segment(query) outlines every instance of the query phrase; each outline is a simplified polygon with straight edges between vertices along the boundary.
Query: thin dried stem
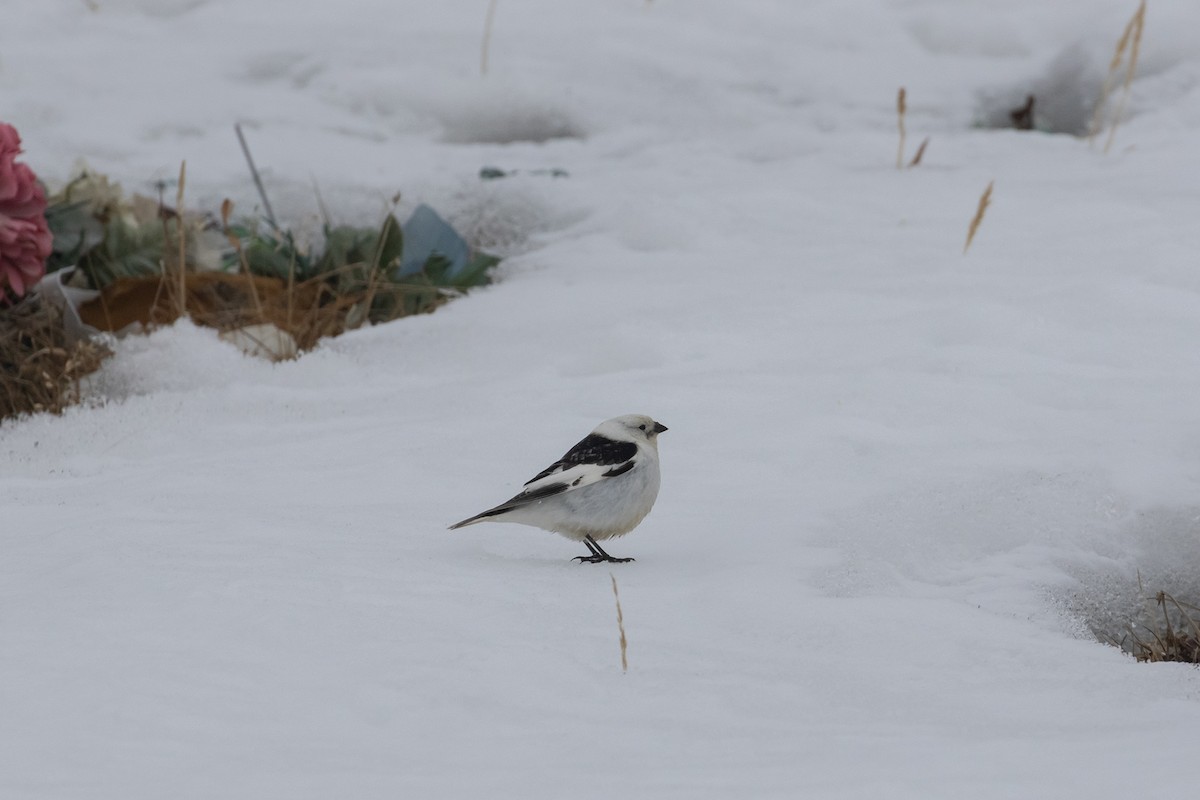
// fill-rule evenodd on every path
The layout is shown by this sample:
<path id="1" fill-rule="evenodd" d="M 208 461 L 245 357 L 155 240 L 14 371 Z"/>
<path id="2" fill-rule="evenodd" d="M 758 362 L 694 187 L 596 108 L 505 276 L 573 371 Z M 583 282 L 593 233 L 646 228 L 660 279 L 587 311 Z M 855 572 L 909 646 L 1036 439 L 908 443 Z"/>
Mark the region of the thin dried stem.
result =
<path id="1" fill-rule="evenodd" d="M 486 14 L 481 50 L 481 75 L 484 76 L 488 75 L 490 43 L 493 27 L 497 0 L 489 0 L 489 3 Z"/>
<path id="2" fill-rule="evenodd" d="M 176 229 L 179 241 L 178 264 L 178 289 L 177 306 L 178 314 L 181 318 L 187 314 L 186 287 L 186 239 L 184 225 L 184 211 L 183 204 L 186 182 L 186 159 L 181 164 L 177 189 L 176 216 Z"/>
<path id="3" fill-rule="evenodd" d="M 222 221 L 228 241 L 235 247 L 242 270 L 247 278 L 257 317 L 260 322 L 266 322 L 267 319 L 248 260 L 243 248 L 241 238 L 231 231 L 229 227 L 229 222 L 234 205 L 232 200 L 226 198 L 223 202 L 221 208 Z"/>
<path id="4" fill-rule="evenodd" d="M 371 308 L 375 300 L 381 281 L 381 275 L 385 275 L 385 270 L 391 264 L 382 264 L 383 250 L 386 243 L 387 234 L 392 231 L 390 227 L 394 218 L 395 204 L 399 202 L 399 194 L 393 198 L 393 206 L 389 210 L 383 226 L 369 265 L 367 288 L 363 304 L 363 315 L 354 328 L 360 327 L 369 321 Z"/>
<path id="5" fill-rule="evenodd" d="M 627 653 L 627 640 L 623 622 L 623 614 L 619 596 L 618 586 L 614 575 L 610 571 L 610 578 L 612 582 L 613 591 L 616 602 L 617 619 L 619 631 L 619 637 L 622 669 L 626 673 L 628 668 Z"/>
<path id="6" fill-rule="evenodd" d="M 1129 36 L 1132 29 L 1132 45 L 1130 49 L 1129 62 L 1126 72 L 1121 94 L 1105 145 L 1104 152 L 1108 153 L 1113 143 L 1118 125 L 1124 116 L 1131 90 L 1131 82 L 1135 74 L 1144 24 L 1146 5 L 1145 0 L 1142 0 L 1137 11 L 1127 27 L 1123 40 Z"/>
<path id="7" fill-rule="evenodd" d="M 1103 116 L 1111 95 L 1117 83 L 1120 69 L 1125 60 L 1126 50 L 1132 45 L 1130 61 L 1125 73 L 1124 84 L 1126 91 L 1126 97 L 1113 121 L 1105 151 L 1111 146 L 1117 123 L 1123 111 L 1136 64 L 1136 58 L 1140 43 L 1146 8 L 1145 0 L 1141 0 L 1138 9 L 1125 27 L 1116 45 L 1100 95 L 1095 107 L 1089 129 L 1088 139 L 1090 145 L 1094 146 L 1096 137 L 1103 126 Z"/>
<path id="8" fill-rule="evenodd" d="M 905 115 L 906 117 L 906 89 L 900 86 L 897 97 L 897 109 L 898 119 L 899 141 L 896 163 L 897 169 L 902 169 L 904 165 L 904 156 L 906 136 Z"/>
<path id="9" fill-rule="evenodd" d="M 293 330 L 293 321 L 295 300 L 296 282 L 296 255 L 294 251 L 290 254 L 289 263 L 289 270 L 287 288 L 286 293 L 287 297 L 286 318 L 287 329 L 289 332 Z"/>
<path id="10" fill-rule="evenodd" d="M 963 251 L 964 256 L 966 254 L 984 217 L 986 210 L 989 205 L 994 183 L 993 179 L 988 185 L 980 198 L 976 212 L 970 223 L 966 240 Z"/>

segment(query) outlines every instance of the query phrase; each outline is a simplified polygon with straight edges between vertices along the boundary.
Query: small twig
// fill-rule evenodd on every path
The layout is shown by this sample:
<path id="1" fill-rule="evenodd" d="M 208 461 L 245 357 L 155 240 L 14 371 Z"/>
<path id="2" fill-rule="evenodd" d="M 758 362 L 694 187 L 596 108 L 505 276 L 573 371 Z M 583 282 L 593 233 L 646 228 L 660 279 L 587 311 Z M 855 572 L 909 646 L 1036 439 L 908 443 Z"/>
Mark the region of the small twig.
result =
<path id="1" fill-rule="evenodd" d="M 627 656 L 627 642 L 626 635 L 623 623 L 623 616 L 617 583 L 614 575 L 610 571 L 610 578 L 612 582 L 613 593 L 616 600 L 617 619 L 620 637 L 619 640 L 620 644 L 621 662 L 623 672 L 627 672 L 628 667 Z"/>
<path id="2" fill-rule="evenodd" d="M 969 229 L 963 251 L 964 256 L 966 254 L 983 219 L 987 208 L 990 202 L 994 181 L 991 181 L 981 196 L 976 213 L 970 223 Z"/>
<path id="3" fill-rule="evenodd" d="M 263 204 L 265 218 L 274 230 L 278 231 L 279 229 L 259 172 L 252 157 L 240 123 L 235 123 L 235 130 L 254 182 Z"/>
<path id="4" fill-rule="evenodd" d="M 488 72 L 490 42 L 494 21 L 497 0 L 489 0 L 489 4 L 487 9 L 481 49 L 481 75 L 486 76 Z"/>
<path id="5" fill-rule="evenodd" d="M 904 164 L 903 159 L 905 147 L 906 133 L 905 123 L 906 107 L 906 91 L 904 87 L 900 87 L 897 97 L 898 129 L 899 131 L 899 143 L 896 163 L 897 169 L 902 169 Z"/>

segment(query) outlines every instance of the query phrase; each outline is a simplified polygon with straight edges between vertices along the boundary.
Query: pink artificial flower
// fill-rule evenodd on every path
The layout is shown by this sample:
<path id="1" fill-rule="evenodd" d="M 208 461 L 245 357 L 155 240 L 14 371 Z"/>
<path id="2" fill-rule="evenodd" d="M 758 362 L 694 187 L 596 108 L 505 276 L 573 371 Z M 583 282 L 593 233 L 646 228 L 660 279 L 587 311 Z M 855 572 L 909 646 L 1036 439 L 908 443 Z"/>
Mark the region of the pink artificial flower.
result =
<path id="1" fill-rule="evenodd" d="M 53 238 L 46 221 L 45 212 L 47 204 L 44 191 L 30 168 L 26 164 L 14 162 L 16 157 L 21 151 L 19 134 L 11 125 L 0 123 L 0 301 L 7 295 L 21 297 L 29 287 L 43 276 L 47 259 L 51 253 Z"/>

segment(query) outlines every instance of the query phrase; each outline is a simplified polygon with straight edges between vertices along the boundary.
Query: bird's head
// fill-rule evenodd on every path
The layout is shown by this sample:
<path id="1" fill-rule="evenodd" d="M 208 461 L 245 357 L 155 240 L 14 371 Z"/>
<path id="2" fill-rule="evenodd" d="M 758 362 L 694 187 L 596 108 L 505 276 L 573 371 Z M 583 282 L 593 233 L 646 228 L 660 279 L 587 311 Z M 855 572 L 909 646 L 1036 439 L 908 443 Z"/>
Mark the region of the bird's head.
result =
<path id="1" fill-rule="evenodd" d="M 651 445 L 656 445 L 657 435 L 669 429 L 648 416 L 632 414 L 621 416 L 608 420 L 596 428 L 595 433 L 620 441 L 644 442 Z"/>

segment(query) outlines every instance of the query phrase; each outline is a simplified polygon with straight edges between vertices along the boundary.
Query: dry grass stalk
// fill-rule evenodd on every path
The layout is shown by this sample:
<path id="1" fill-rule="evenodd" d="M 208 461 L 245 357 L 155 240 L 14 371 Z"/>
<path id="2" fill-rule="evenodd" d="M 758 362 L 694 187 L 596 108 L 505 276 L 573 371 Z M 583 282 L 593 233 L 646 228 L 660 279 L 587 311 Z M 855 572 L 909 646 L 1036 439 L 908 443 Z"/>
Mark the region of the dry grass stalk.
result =
<path id="1" fill-rule="evenodd" d="M 286 317 L 284 330 L 289 331 L 293 330 L 294 322 L 294 302 L 296 295 L 296 265 L 297 255 L 293 250 L 289 259 L 289 269 L 286 293 L 287 297 Z"/>
<path id="2" fill-rule="evenodd" d="M 897 107 L 898 119 L 899 141 L 896 163 L 897 169 L 902 169 L 904 165 L 903 159 L 905 150 L 906 136 L 905 118 L 906 114 L 906 91 L 904 87 L 900 87 L 897 97 Z"/>
<path id="3" fill-rule="evenodd" d="M 614 575 L 610 571 L 610 578 L 612 582 L 613 593 L 616 600 L 617 619 L 620 637 L 619 640 L 620 644 L 621 662 L 623 672 L 627 672 L 628 667 L 627 656 L 627 642 L 626 635 L 623 623 L 623 614 L 620 601 L 617 583 Z"/>
<path id="4" fill-rule="evenodd" d="M 488 72 L 490 42 L 494 21 L 497 0 L 489 0 L 489 4 L 487 9 L 481 49 L 481 75 L 486 76 Z"/>
<path id="5" fill-rule="evenodd" d="M 186 160 L 181 163 L 178 184 L 175 211 L 176 229 L 178 237 L 178 262 L 176 266 L 178 273 L 178 291 L 176 299 L 179 317 L 187 315 L 186 297 L 187 293 L 186 278 L 186 234 L 184 226 L 184 211 L 183 204 L 186 180 Z"/>
<path id="6" fill-rule="evenodd" d="M 1132 45 L 1130 49 L 1129 64 L 1126 72 L 1121 94 L 1104 149 L 1105 153 L 1109 152 L 1115 138 L 1115 134 L 1120 120 L 1124 118 L 1126 109 L 1131 91 L 1131 85 L 1136 69 L 1144 25 L 1146 5 L 1145 0 L 1142 1 L 1130 24 L 1133 26 Z"/>
<path id="7" fill-rule="evenodd" d="M 920 164 L 930 139 L 931 138 L 927 136 L 921 143 L 915 153 L 911 161 L 909 162 L 908 167 L 912 168 Z"/>
<path id="8" fill-rule="evenodd" d="M 225 198 L 221 206 L 221 215 L 222 223 L 227 239 L 235 248 L 243 274 L 250 278 L 249 284 L 252 297 L 259 319 L 265 319 L 263 305 L 257 289 L 257 285 L 252 279 L 252 273 L 242 243 L 241 238 L 231 231 L 229 224 L 234 205 L 231 199 Z"/>
<path id="9" fill-rule="evenodd" d="M 0 420 L 26 413 L 60 413 L 82 398 L 83 379 L 96 370 L 111 352 L 104 344 L 88 339 L 71 341 L 63 323 L 61 309 L 34 295 L 0 313 Z"/>
<path id="10" fill-rule="evenodd" d="M 1116 85 L 1120 69 L 1125 60 L 1126 49 L 1130 51 L 1123 82 L 1123 92 L 1117 109 L 1113 117 L 1104 152 L 1108 152 L 1113 142 L 1117 126 L 1124 113 L 1130 92 L 1130 86 L 1135 72 L 1145 20 L 1146 2 L 1141 0 L 1138 9 L 1127 24 L 1118 42 L 1089 127 L 1089 144 L 1093 144 L 1102 126 L 1102 118 L 1112 92 Z"/>
<path id="11" fill-rule="evenodd" d="M 994 183 L 993 179 L 988 185 L 980 198 L 976 212 L 970 223 L 963 251 L 964 256 L 966 254 L 984 217 L 986 210 L 989 205 Z"/>
<path id="12" fill-rule="evenodd" d="M 1141 637 L 1131 626 L 1130 634 L 1133 641 L 1132 650 L 1137 661 L 1146 663 L 1176 662 L 1200 664 L 1200 608 L 1180 601 L 1163 591 L 1159 591 L 1154 597 L 1155 603 L 1162 614 L 1161 626 L 1155 629 L 1145 625 L 1140 626 L 1150 633 L 1148 637 Z"/>
<path id="13" fill-rule="evenodd" d="M 350 327 L 357 328 L 368 322 L 370 311 L 381 286 L 386 280 L 385 270 L 391 266 L 390 264 L 381 264 L 386 236 L 381 234 L 378 240 L 369 265 L 367 288 L 364 298 L 359 306 L 362 312 L 357 319 L 352 319 Z M 388 211 L 389 219 L 394 219 L 391 215 L 400 199 L 399 193 L 393 199 L 393 207 Z M 388 230 L 390 222 L 385 225 L 384 230 Z"/>

